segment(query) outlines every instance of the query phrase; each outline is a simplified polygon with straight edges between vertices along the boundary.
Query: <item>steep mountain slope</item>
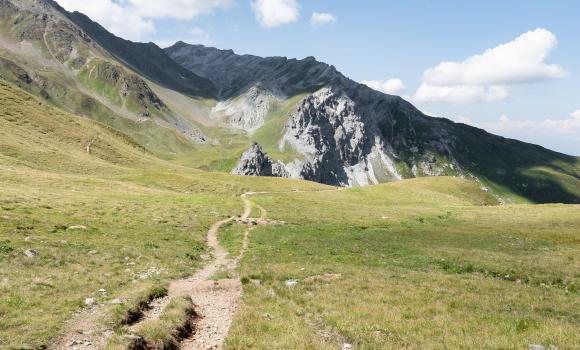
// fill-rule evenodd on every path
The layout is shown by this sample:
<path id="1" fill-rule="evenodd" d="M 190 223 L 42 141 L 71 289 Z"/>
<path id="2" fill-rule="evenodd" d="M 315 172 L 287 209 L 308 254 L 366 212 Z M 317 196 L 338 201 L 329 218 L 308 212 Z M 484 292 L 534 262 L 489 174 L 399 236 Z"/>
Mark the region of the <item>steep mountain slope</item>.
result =
<path id="1" fill-rule="evenodd" d="M 125 167 L 142 168 L 159 166 L 162 162 L 146 150 L 118 131 L 103 124 L 84 118 L 63 112 L 55 108 L 10 84 L 0 81 L 0 164 L 17 166 L 59 173 L 77 174 L 114 173 L 126 173 Z"/>
<path id="2" fill-rule="evenodd" d="M 77 25 L 69 18 L 82 19 L 80 14 L 69 14 L 51 0 L 0 0 L 0 77 L 67 111 L 88 116 L 112 126 L 128 134 L 142 145 L 161 155 L 169 155 L 181 152 L 191 151 L 196 144 L 208 142 L 208 138 L 203 133 L 191 114 L 173 111 L 169 103 L 157 94 L 159 84 L 205 96 L 205 88 L 211 89 L 211 83 L 178 66 L 161 49 L 146 51 L 140 50 L 133 44 L 111 36 L 98 40 L 94 39 L 89 31 Z M 134 62 L 130 56 L 117 54 L 100 45 L 101 42 L 116 47 L 119 53 L 124 46 L 125 51 L 148 57 L 149 61 Z M 86 26 L 102 36 L 96 24 L 87 21 Z M 173 83 L 178 80 L 181 85 Z"/>
<path id="3" fill-rule="evenodd" d="M 168 54 L 185 67 L 197 74 L 212 80 L 226 100 L 221 103 L 261 112 L 236 114 L 233 107 L 228 115 L 230 122 L 247 118 L 237 126 L 249 132 L 251 138 L 263 135 L 262 129 L 267 127 L 269 148 L 253 146 L 236 169 L 237 173 L 258 175 L 272 163 L 263 152 L 290 153 L 296 155 L 283 166 L 276 165 L 275 175 L 307 179 L 332 185 L 349 186 L 373 184 L 412 177 L 449 175 L 475 178 L 488 188 L 507 199 L 520 198 L 541 202 L 563 201 L 576 203 L 580 201 L 580 159 L 547 150 L 541 147 L 489 134 L 482 130 L 443 119 L 428 117 L 399 97 L 383 94 L 346 78 L 332 67 L 309 58 L 300 61 L 281 58 L 261 58 L 253 56 L 239 56 L 231 52 L 180 43 L 166 49 Z M 286 114 L 273 116 L 274 105 L 296 96 L 300 97 L 295 105 L 289 106 Z M 274 129 L 269 123 L 276 118 Z M 228 67 L 244 67 L 232 71 Z M 244 168 L 243 163 L 255 168 Z M 276 96 L 275 100 L 266 96 Z M 218 106 L 223 111 L 229 109 Z"/>
<path id="4" fill-rule="evenodd" d="M 314 57 L 309 57 L 303 60 L 289 59 L 282 57 L 272 57 L 266 58 L 250 55 L 237 55 L 231 50 L 221 50 L 200 45 L 190 45 L 183 42 L 178 42 L 165 50 L 175 61 L 196 74 L 211 80 L 218 90 L 221 99 L 228 99 L 239 95 L 254 87 L 258 86 L 278 96 L 292 96 L 304 92 L 312 92 L 328 84 L 340 76 L 334 67 L 317 62 Z"/>
<path id="5" fill-rule="evenodd" d="M 66 16 L 109 53 L 122 62 L 127 64 L 136 71 L 151 80 L 167 88 L 197 97 L 210 98 L 215 97 L 216 89 L 210 81 L 200 77 L 182 67 L 170 58 L 163 50 L 153 43 L 136 43 L 117 37 L 106 30 L 100 25 L 82 13 L 76 12 L 70 13 L 61 8 L 55 3 L 56 7 Z"/>

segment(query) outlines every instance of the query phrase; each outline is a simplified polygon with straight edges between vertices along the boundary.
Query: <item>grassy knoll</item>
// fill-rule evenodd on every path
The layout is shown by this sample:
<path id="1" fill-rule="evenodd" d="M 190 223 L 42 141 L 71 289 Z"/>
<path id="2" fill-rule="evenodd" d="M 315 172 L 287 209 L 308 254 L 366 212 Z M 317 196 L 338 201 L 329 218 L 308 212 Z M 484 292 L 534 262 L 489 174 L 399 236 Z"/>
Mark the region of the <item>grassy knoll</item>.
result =
<path id="1" fill-rule="evenodd" d="M 255 196 L 254 201 L 268 209 L 269 217 L 288 221 L 287 226 L 261 227 L 253 231 L 249 253 L 242 263 L 242 276 L 263 281 L 260 286 L 249 284 L 245 286 L 245 302 L 227 342 L 229 349 L 280 349 L 335 348 L 345 341 L 360 349 L 524 349 L 530 344 L 556 345 L 561 349 L 573 349 L 579 344 L 580 304 L 579 294 L 580 206 L 546 205 L 489 206 L 495 201 L 466 181 L 449 178 L 430 178 L 338 192 L 298 193 Z M 291 288 L 286 285 L 287 280 L 297 280 L 297 284 Z"/>

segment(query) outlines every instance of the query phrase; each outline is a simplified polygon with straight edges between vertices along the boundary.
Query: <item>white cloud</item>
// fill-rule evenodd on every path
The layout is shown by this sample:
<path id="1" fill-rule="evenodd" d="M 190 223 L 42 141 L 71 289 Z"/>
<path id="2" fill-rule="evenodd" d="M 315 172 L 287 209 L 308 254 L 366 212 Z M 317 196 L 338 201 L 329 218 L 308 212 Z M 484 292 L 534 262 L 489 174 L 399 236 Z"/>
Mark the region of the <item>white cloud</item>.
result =
<path id="1" fill-rule="evenodd" d="M 173 18 L 183 20 L 185 20 L 204 15 L 212 14 L 215 10 L 228 7 L 233 4 L 233 0 L 165 0 L 161 1 L 143 0 L 126 0 L 130 8 L 135 11 L 140 15 L 147 18 Z"/>
<path id="2" fill-rule="evenodd" d="M 455 118 L 456 122 L 467 124 L 482 128 L 495 133 L 515 132 L 536 133 L 550 133 L 564 135 L 576 135 L 580 137 L 580 109 L 570 114 L 569 118 L 561 119 L 551 119 L 551 118 L 540 120 L 515 120 L 505 115 L 500 116 L 497 121 L 477 122 L 470 118 L 463 116 Z"/>
<path id="3" fill-rule="evenodd" d="M 314 12 L 312 15 L 310 22 L 313 27 L 320 27 L 327 24 L 334 23 L 337 21 L 337 17 L 333 14 L 327 13 Z"/>
<path id="4" fill-rule="evenodd" d="M 362 84 L 366 85 L 371 88 L 378 91 L 388 94 L 395 95 L 399 95 L 403 93 L 406 88 L 403 81 L 400 79 L 391 79 L 387 80 L 368 80 L 362 81 Z"/>
<path id="5" fill-rule="evenodd" d="M 92 19 L 102 25 L 108 30 L 115 34 L 127 39 L 138 40 L 145 35 L 153 33 L 156 31 L 154 24 L 151 20 L 144 18 L 136 13 L 131 11 L 127 11 L 126 5 L 123 6 L 110 0 L 93 0 L 89 1 L 67 0 L 58 0 L 59 4 L 69 11 L 78 11 L 84 13 Z"/>
<path id="6" fill-rule="evenodd" d="M 252 3 L 252 7 L 257 19 L 261 25 L 267 28 L 271 28 L 287 24 L 294 22 L 298 19 L 300 7 L 296 0 L 256 0 Z"/>
<path id="7" fill-rule="evenodd" d="M 116 35 L 131 40 L 141 40 L 149 34 L 155 33 L 156 29 L 153 20 L 161 18 L 171 18 L 181 20 L 185 20 L 204 15 L 210 14 L 217 9 L 229 7 L 233 0 L 166 0 L 162 1 L 140 0 L 126 0 L 119 2 L 112 0 L 93 0 L 89 1 L 69 0 L 56 0 L 59 4 L 69 11 L 80 11 Z"/>
<path id="8" fill-rule="evenodd" d="M 211 45 L 213 42 L 210 37 L 210 36 L 206 31 L 201 28 L 197 27 L 193 27 L 189 32 L 190 36 L 189 42 L 193 44 Z"/>
<path id="9" fill-rule="evenodd" d="M 481 54 L 472 56 L 461 62 L 443 62 L 435 67 L 424 71 L 423 82 L 414 97 L 417 102 L 449 102 L 456 103 L 491 102 L 501 100 L 509 97 L 509 87 L 519 84 L 531 83 L 565 77 L 566 73 L 562 67 L 545 62 L 557 44 L 557 37 L 546 29 L 537 29 L 523 34 L 512 41 L 487 50 Z"/>
<path id="10" fill-rule="evenodd" d="M 493 102 L 503 100 L 509 97 L 509 88 L 504 86 L 480 86 L 468 85 L 446 86 L 435 86 L 423 83 L 416 92 L 412 99 L 418 102 L 439 102 L 458 103 Z"/>
<path id="11" fill-rule="evenodd" d="M 487 130 L 489 132 L 506 137 L 513 138 L 537 144 L 541 144 L 546 147 L 565 153 L 572 154 L 580 156 L 580 109 L 572 113 L 567 118 L 561 119 L 553 119 L 549 118 L 545 119 L 535 120 L 526 119 L 522 120 L 515 119 L 505 115 L 501 116 L 496 120 L 480 122 L 465 116 L 454 117 L 454 121 L 470 125 Z"/>

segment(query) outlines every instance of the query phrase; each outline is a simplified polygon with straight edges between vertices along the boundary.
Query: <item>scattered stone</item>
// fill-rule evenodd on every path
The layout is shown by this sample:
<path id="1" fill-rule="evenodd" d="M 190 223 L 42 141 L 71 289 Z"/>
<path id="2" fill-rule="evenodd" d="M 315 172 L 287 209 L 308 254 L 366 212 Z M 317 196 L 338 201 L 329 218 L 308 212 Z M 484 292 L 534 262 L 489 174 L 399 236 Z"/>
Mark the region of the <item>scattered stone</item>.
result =
<path id="1" fill-rule="evenodd" d="M 138 278 L 143 280 L 157 275 L 160 275 L 162 271 L 161 270 L 156 268 L 157 267 L 152 267 L 146 271 L 142 272 L 143 273 L 138 274 Z"/>
<path id="2" fill-rule="evenodd" d="M 24 252 L 24 253 L 26 256 L 30 258 L 36 257 L 40 254 L 36 251 L 31 249 L 29 249 Z"/>
<path id="3" fill-rule="evenodd" d="M 261 281 L 256 279 L 251 279 L 250 281 L 252 285 L 256 286 L 260 286 L 261 285 Z"/>
<path id="4" fill-rule="evenodd" d="M 536 344 L 531 344 L 528 346 L 528 350 L 546 350 L 546 347 L 542 345 Z"/>
<path id="5" fill-rule="evenodd" d="M 341 274 L 334 274 L 328 273 L 328 274 L 312 276 L 305 279 L 306 282 L 318 281 L 327 282 L 331 282 L 337 280 L 341 278 Z"/>
<path id="6" fill-rule="evenodd" d="M 98 292 L 102 294 L 106 294 L 107 293 L 106 289 L 99 289 Z"/>
<path id="7" fill-rule="evenodd" d="M 25 237 L 24 241 L 27 242 L 29 242 L 33 240 L 33 238 L 29 236 Z"/>
<path id="8" fill-rule="evenodd" d="M 298 284 L 298 281 L 296 280 L 290 279 L 292 280 L 288 280 L 285 282 L 286 286 L 291 287 L 292 287 Z"/>
<path id="9" fill-rule="evenodd" d="M 125 303 L 122 299 L 118 298 L 112 300 L 111 299 L 110 304 L 115 305 L 121 305 Z"/>
<path id="10" fill-rule="evenodd" d="M 343 343 L 342 346 L 342 350 L 351 350 L 353 349 L 353 345 L 349 343 Z"/>
<path id="11" fill-rule="evenodd" d="M 68 227 L 67 230 L 87 230 L 87 227 L 83 225 L 75 225 Z"/>
<path id="12" fill-rule="evenodd" d="M 0 219 L 6 221 L 8 221 L 12 219 L 8 216 L 0 216 Z"/>
<path id="13" fill-rule="evenodd" d="M 97 303 L 96 302 L 95 298 L 86 298 L 84 302 L 86 306 L 93 306 Z"/>
<path id="14" fill-rule="evenodd" d="M 87 253 L 90 255 L 94 255 L 98 253 L 98 251 L 96 250 L 92 250 Z"/>
<path id="15" fill-rule="evenodd" d="M 269 320 L 272 320 L 273 318 L 273 317 L 270 313 L 266 313 L 262 316 L 265 316 L 263 317 Z"/>

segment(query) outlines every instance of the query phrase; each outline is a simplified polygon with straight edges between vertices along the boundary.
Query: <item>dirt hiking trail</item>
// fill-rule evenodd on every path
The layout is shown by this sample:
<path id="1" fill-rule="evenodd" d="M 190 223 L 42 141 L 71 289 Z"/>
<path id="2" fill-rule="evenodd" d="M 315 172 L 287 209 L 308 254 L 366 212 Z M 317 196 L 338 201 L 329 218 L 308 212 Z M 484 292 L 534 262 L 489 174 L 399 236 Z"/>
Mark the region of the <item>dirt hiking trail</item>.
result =
<path id="1" fill-rule="evenodd" d="M 196 315 L 193 321 L 193 331 L 189 338 L 181 340 L 179 350 L 198 350 L 221 349 L 226 338 L 242 296 L 242 284 L 236 270 L 248 248 L 250 232 L 259 225 L 269 225 L 284 224 L 281 222 L 267 219 L 267 213 L 264 208 L 248 199 L 249 196 L 274 193 L 303 192 L 306 191 L 289 191 L 287 192 L 247 192 L 239 196 L 244 204 L 243 215 L 219 221 L 211 225 L 206 236 L 207 243 L 212 252 L 213 260 L 191 277 L 171 282 L 167 296 L 152 301 L 139 320 L 129 327 L 129 334 L 133 334 L 143 322 L 158 319 L 170 301 L 179 297 L 190 297 L 193 303 Z M 56 349 L 92 350 L 105 348 L 113 332 L 103 321 L 106 309 L 101 305 L 81 311 L 65 326 L 66 332 L 47 347 L 49 350 Z M 233 222 L 249 226 L 244 232 L 242 249 L 237 257 L 233 257 L 219 244 L 218 235 L 221 226 Z M 251 218 L 253 207 L 260 211 L 260 218 Z M 229 277 L 224 279 L 217 279 L 218 274 Z"/>

